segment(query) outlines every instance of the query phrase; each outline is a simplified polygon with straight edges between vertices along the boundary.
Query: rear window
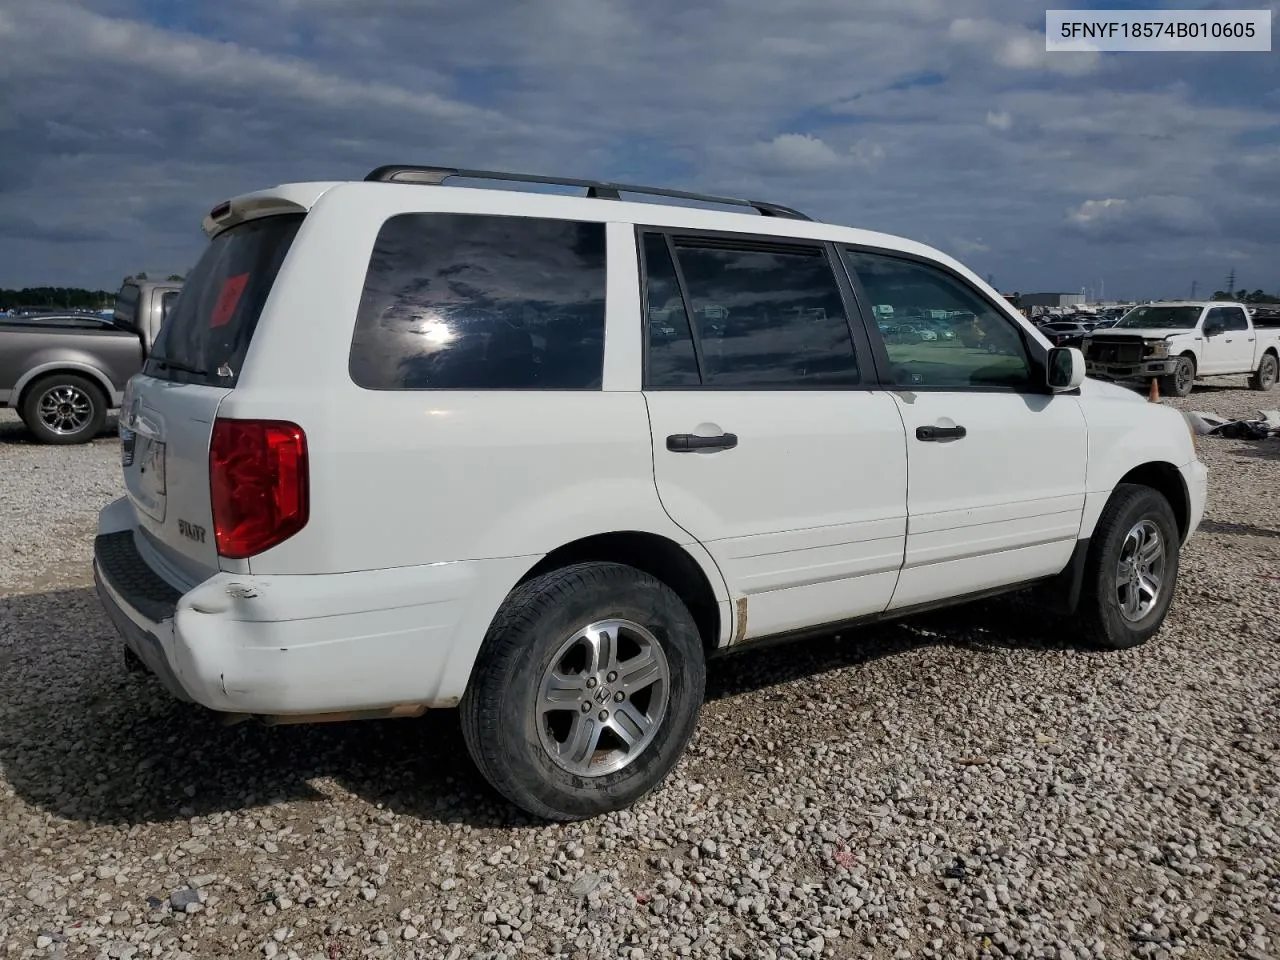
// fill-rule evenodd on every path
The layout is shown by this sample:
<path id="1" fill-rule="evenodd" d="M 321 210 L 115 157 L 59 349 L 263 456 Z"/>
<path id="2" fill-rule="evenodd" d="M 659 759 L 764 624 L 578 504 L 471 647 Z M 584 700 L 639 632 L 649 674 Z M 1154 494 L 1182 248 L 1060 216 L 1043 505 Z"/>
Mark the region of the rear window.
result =
<path id="1" fill-rule="evenodd" d="M 126 284 L 121 289 L 117 295 L 114 307 L 113 322 L 122 329 L 135 331 L 138 329 L 137 314 L 140 292 L 136 285 Z"/>
<path id="2" fill-rule="evenodd" d="M 176 381 L 234 387 L 257 323 L 276 276 L 305 215 L 301 214 L 270 217 L 244 223 L 216 236 L 184 283 L 181 295 L 174 301 L 161 328 L 144 371 L 150 376 Z"/>
<path id="3" fill-rule="evenodd" d="M 602 382 L 606 280 L 605 225 L 539 218 L 434 213 L 398 215 L 389 219 L 380 230 L 371 257 L 354 332 L 349 362 L 351 379 L 360 387 L 377 390 L 461 389 L 599 390 Z"/>
<path id="4" fill-rule="evenodd" d="M 161 324 L 167 319 L 172 310 L 173 306 L 176 302 L 179 295 L 179 291 L 170 291 L 163 293 L 161 301 Z"/>

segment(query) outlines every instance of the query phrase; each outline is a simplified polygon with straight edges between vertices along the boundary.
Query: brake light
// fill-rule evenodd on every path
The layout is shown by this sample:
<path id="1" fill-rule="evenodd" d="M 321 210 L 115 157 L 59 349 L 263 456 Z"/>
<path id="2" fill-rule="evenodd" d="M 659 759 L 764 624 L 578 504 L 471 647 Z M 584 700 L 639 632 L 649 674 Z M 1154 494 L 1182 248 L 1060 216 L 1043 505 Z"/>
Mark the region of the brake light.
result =
<path id="1" fill-rule="evenodd" d="M 218 419 L 214 423 L 209 457 L 210 483 L 215 541 L 219 555 L 232 559 L 243 559 L 259 554 L 293 536 L 305 526 L 309 517 L 308 456 L 305 432 L 296 424 L 281 421 Z"/>

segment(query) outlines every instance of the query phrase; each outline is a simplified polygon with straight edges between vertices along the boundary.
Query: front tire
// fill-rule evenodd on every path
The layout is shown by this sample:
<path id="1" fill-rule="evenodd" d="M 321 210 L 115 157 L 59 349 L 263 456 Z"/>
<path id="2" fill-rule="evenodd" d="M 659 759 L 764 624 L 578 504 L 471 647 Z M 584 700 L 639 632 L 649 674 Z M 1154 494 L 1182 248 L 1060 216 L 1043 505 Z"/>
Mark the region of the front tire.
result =
<path id="1" fill-rule="evenodd" d="M 1165 497 L 1149 487 L 1123 483 L 1115 489 L 1095 529 L 1086 566 L 1079 611 L 1084 639 L 1104 649 L 1125 649 L 1143 644 L 1160 629 L 1171 605 L 1179 567 L 1179 533 L 1173 511 Z"/>
<path id="2" fill-rule="evenodd" d="M 705 665 L 701 636 L 687 608 L 669 587 L 646 573 L 617 563 L 580 563 L 541 575 L 517 587 L 500 608 L 479 651 L 473 675 L 459 707 L 463 736 L 475 764 L 488 782 L 512 803 L 537 817 L 561 821 L 582 819 L 628 807 L 657 787 L 678 761 L 695 729 L 704 693 Z"/>
<path id="3" fill-rule="evenodd" d="M 86 378 L 75 374 L 54 374 L 39 380 L 26 389 L 21 404 L 20 413 L 22 420 L 39 441 L 46 444 L 73 444 L 90 442 L 102 431 L 107 415 L 107 399 L 98 385 Z"/>
<path id="4" fill-rule="evenodd" d="M 1163 393 L 1180 397 L 1186 397 L 1192 392 L 1196 373 L 1195 361 L 1191 358 L 1186 356 L 1177 357 L 1174 373 L 1160 379 L 1160 387 Z"/>
<path id="5" fill-rule="evenodd" d="M 1265 392 L 1271 390 L 1280 375 L 1280 362 L 1274 354 L 1267 353 L 1261 358 L 1258 369 L 1250 376 L 1250 387 L 1256 391 Z"/>

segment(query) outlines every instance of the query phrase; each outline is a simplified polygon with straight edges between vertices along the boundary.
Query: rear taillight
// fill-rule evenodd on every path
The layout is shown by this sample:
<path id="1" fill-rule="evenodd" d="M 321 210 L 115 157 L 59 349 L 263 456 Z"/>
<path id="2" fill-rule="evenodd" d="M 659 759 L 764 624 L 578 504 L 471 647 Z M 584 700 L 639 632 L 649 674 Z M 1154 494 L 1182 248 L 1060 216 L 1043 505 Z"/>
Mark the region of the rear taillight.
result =
<path id="1" fill-rule="evenodd" d="M 210 484 L 216 549 L 223 558 L 244 559 L 260 553 L 290 538 L 305 526 L 309 516 L 307 443 L 304 431 L 295 424 L 281 421 L 220 419 L 215 420 L 210 449 Z"/>

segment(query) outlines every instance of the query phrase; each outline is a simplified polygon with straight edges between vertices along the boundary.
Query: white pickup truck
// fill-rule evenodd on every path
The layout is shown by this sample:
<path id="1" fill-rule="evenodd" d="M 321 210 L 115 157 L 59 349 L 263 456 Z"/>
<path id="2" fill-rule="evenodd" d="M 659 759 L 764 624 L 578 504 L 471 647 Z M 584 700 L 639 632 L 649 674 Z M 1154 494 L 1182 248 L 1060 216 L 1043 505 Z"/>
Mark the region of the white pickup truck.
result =
<path id="1" fill-rule="evenodd" d="M 1239 303 L 1218 301 L 1188 302 L 1149 303 L 1134 308 L 1113 327 L 1093 332 L 1082 341 L 1088 376 L 1108 380 L 1159 379 L 1161 392 L 1187 397 L 1196 379 L 1216 376 L 1249 375 L 1252 389 L 1269 391 L 1280 376 L 1280 328 L 1257 328 L 1245 307 Z"/>

